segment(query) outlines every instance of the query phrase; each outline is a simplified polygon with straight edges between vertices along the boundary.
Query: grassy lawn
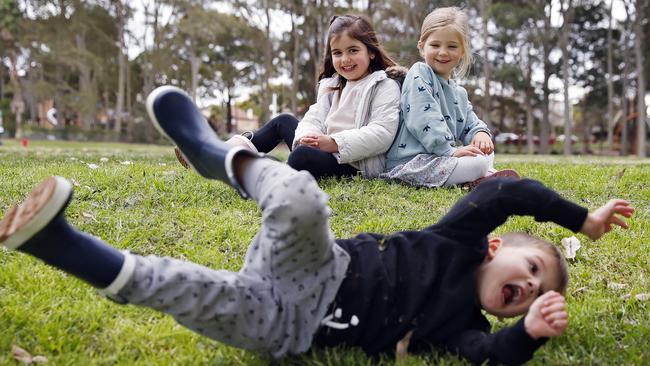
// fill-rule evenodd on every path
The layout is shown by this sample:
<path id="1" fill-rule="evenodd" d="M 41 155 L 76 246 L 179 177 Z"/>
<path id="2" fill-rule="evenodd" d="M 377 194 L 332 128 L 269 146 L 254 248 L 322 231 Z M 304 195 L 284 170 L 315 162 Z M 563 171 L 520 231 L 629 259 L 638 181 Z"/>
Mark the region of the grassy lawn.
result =
<path id="1" fill-rule="evenodd" d="M 170 255 L 211 267 L 238 270 L 247 246 L 260 225 L 259 212 L 252 201 L 244 201 L 224 184 L 205 180 L 177 164 L 169 147 L 109 144 L 87 144 L 32 141 L 26 150 L 13 141 L 3 141 L 0 151 L 0 208 L 3 212 L 18 201 L 36 184 L 49 175 L 61 175 L 74 182 L 75 196 L 67 212 L 70 222 L 119 248 L 129 248 L 143 254 Z M 524 176 L 537 179 L 562 193 L 566 197 L 593 209 L 615 197 L 629 199 L 637 209 L 629 231 L 615 230 L 595 243 L 578 234 L 583 246 L 570 264 L 571 278 L 568 294 L 570 325 L 566 335 L 551 341 L 537 352 L 532 364 L 650 364 L 650 301 L 639 295 L 650 293 L 650 160 L 584 157 L 497 155 L 497 167 L 517 169 Z M 22 254 L 0 249 L 0 365 L 18 364 L 10 354 L 13 345 L 47 358 L 52 365 L 163 365 L 167 364 L 266 365 L 270 360 L 245 351 L 230 348 L 197 335 L 174 323 L 171 318 L 147 309 L 117 305 L 99 296 L 87 285 Z M 327 180 L 320 183 L 331 198 L 333 230 L 339 238 L 366 231 L 386 233 L 399 230 L 424 228 L 437 220 L 466 192 L 460 189 L 417 189 L 376 180 L 351 179 L 340 181 Z M 371 361 L 357 351 L 329 350 L 280 361 L 275 364 L 366 365 Z M 496 232 L 526 231 L 557 243 L 572 233 L 552 224 L 538 224 L 529 218 L 512 218 Z M 408 365 L 443 364 L 463 364 L 449 355 L 432 355 L 427 357 L 409 357 Z M 494 320 L 495 328 L 508 324 Z"/>

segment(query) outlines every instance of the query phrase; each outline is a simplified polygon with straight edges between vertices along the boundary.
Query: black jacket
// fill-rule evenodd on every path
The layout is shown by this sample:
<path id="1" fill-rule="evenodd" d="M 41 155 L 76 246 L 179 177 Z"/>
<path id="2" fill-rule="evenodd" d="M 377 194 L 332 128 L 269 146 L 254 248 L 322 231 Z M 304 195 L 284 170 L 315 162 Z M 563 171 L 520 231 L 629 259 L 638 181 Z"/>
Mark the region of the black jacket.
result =
<path id="1" fill-rule="evenodd" d="M 332 320 L 344 324 L 349 323 L 353 315 L 359 319 L 358 325 L 339 330 L 323 325 L 315 336 L 314 345 L 336 345 L 359 346 L 368 354 L 393 353 L 397 342 L 409 331 L 415 329 L 408 350 L 415 353 L 429 351 L 432 347 L 447 350 L 464 357 L 475 363 L 481 363 L 487 360 L 491 363 L 518 364 L 530 359 L 536 349 L 544 343 L 546 339 L 532 340 L 525 331 L 522 319 L 515 325 L 490 334 L 491 325 L 482 313 L 478 299 L 477 270 L 485 258 L 487 250 L 487 235 L 504 222 L 511 215 L 533 215 L 537 221 L 553 221 L 575 232 L 579 231 L 587 215 L 587 210 L 562 198 L 558 194 L 534 180 L 493 179 L 483 183 L 461 200 L 436 224 L 420 231 L 403 231 L 390 235 L 362 234 L 350 239 L 337 241 L 352 257 L 345 278 L 329 310 L 341 309 L 341 317 Z"/>

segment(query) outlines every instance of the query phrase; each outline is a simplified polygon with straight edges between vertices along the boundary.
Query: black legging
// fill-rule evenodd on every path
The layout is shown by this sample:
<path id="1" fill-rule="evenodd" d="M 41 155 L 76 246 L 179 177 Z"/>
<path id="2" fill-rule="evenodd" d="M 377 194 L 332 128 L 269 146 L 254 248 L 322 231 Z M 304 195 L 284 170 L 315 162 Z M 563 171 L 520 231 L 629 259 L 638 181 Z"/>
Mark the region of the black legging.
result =
<path id="1" fill-rule="evenodd" d="M 342 177 L 355 176 L 359 170 L 348 164 L 339 164 L 333 155 L 305 145 L 300 145 L 294 150 L 290 152 L 288 159 L 288 165 L 297 170 L 306 170 L 317 179 L 327 177 Z M 291 151 L 297 125 L 299 121 L 292 115 L 288 114 L 281 114 L 272 119 L 261 128 L 255 132 L 252 141 L 256 148 L 261 152 L 267 153 L 274 149 L 279 143 L 285 142 Z"/>

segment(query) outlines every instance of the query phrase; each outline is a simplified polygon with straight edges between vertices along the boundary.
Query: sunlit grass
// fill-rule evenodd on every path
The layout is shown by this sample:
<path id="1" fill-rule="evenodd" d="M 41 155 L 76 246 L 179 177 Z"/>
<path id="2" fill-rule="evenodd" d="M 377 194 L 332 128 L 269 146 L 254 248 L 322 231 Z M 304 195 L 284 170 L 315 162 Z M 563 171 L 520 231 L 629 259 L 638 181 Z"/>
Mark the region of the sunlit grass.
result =
<path id="1" fill-rule="evenodd" d="M 4 211 L 21 199 L 34 185 L 49 175 L 61 175 L 75 182 L 75 196 L 68 210 L 69 220 L 79 228 L 100 237 L 119 248 L 129 248 L 144 254 L 172 255 L 215 268 L 238 270 L 247 245 L 260 225 L 259 211 L 253 202 L 243 200 L 224 184 L 205 180 L 177 165 L 169 146 L 90 144 L 32 141 L 26 150 L 14 141 L 3 141 L 0 151 L 0 209 Z M 650 293 L 650 163 L 646 160 L 617 158 L 504 155 L 497 155 L 497 167 L 517 169 L 522 175 L 540 180 L 578 203 L 594 209 L 614 197 L 629 199 L 637 209 L 629 231 L 616 230 L 594 244 L 578 234 L 584 246 L 570 265 L 572 275 L 568 295 L 571 323 L 566 335 L 548 343 L 537 352 L 533 364 L 648 364 L 650 357 L 647 345 L 650 338 L 650 302 L 635 299 L 635 295 Z M 178 364 L 267 365 L 270 359 L 226 346 L 197 335 L 174 323 L 171 318 L 147 309 L 117 305 L 100 297 L 88 286 L 27 256 L 0 249 L 0 364 L 18 364 L 10 354 L 12 345 L 22 347 L 33 355 L 44 355 L 52 365 L 85 365 L 92 364 L 151 365 Z M 335 234 L 342 238 L 366 231 L 386 233 L 398 230 L 424 228 L 439 219 L 466 191 L 459 189 L 420 189 L 374 180 L 351 179 L 342 181 L 326 180 L 320 183 L 330 197 L 334 214 L 331 221 Z M 283 360 L 279 364 L 349 365 L 370 363 L 368 359 L 357 351 L 335 349 Z M 527 231 L 554 242 L 573 234 L 552 224 L 538 224 L 529 218 L 513 218 L 496 231 Z M 410 357 L 406 364 L 413 365 L 462 363 L 453 356 Z"/>

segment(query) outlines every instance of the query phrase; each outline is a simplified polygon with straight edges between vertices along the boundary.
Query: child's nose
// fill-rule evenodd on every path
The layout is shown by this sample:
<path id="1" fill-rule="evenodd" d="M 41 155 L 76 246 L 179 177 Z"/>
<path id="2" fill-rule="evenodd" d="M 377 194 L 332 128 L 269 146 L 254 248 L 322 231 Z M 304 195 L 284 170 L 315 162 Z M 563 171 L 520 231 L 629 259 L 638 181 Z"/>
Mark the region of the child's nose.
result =
<path id="1" fill-rule="evenodd" d="M 527 281 L 528 286 L 528 290 L 532 293 L 536 293 L 539 288 L 539 281 L 536 279 L 531 279 Z"/>

